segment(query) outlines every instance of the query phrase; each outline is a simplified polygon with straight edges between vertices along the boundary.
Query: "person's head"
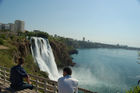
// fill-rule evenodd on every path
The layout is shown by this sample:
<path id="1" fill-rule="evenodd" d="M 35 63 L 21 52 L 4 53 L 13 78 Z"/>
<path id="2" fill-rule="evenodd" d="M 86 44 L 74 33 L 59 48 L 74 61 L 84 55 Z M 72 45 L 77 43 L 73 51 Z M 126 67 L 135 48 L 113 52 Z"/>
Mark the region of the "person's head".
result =
<path id="1" fill-rule="evenodd" d="M 24 63 L 24 59 L 22 58 L 18 58 L 18 65 L 23 65 Z"/>
<path id="2" fill-rule="evenodd" d="M 72 71 L 71 68 L 67 67 L 66 66 L 63 70 L 63 76 L 70 75 L 72 75 Z"/>

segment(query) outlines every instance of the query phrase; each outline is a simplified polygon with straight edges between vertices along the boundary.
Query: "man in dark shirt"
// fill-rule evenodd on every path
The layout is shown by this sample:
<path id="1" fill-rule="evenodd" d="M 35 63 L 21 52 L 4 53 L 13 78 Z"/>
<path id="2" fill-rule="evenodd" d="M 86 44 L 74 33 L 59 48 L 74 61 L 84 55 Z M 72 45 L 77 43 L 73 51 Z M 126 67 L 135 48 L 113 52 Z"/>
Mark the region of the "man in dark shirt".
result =
<path id="1" fill-rule="evenodd" d="M 24 62 L 24 59 L 23 58 L 19 58 L 18 60 L 18 64 L 15 66 L 11 68 L 10 75 L 10 80 L 11 84 L 10 87 L 15 90 L 32 89 L 33 89 L 33 84 L 32 86 L 29 78 L 29 77 L 22 66 Z M 23 78 L 26 78 L 24 79 L 28 82 L 26 83 L 23 82 L 23 81 Z"/>

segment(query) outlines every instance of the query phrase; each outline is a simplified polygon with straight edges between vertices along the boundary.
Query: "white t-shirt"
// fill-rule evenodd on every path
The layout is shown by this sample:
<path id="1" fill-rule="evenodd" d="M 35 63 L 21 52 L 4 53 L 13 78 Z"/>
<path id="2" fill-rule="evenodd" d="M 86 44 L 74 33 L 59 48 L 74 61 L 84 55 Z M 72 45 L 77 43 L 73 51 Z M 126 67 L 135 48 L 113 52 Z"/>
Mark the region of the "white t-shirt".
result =
<path id="1" fill-rule="evenodd" d="M 69 76 L 68 74 L 67 76 L 59 78 L 58 81 L 58 93 L 78 93 L 78 80 L 71 78 L 70 74 Z"/>

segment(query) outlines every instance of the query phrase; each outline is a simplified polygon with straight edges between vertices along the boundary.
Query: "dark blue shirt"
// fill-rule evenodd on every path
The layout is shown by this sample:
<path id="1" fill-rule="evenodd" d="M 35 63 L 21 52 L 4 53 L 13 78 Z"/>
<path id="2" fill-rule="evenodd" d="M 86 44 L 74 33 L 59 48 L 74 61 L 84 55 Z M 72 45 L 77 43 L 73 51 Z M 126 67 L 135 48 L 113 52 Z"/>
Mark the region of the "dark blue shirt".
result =
<path id="1" fill-rule="evenodd" d="M 10 77 L 11 87 L 18 87 L 22 85 L 24 83 L 23 80 L 24 77 L 28 77 L 26 72 L 25 72 L 24 68 L 23 68 L 19 65 L 12 67 L 10 73 Z"/>

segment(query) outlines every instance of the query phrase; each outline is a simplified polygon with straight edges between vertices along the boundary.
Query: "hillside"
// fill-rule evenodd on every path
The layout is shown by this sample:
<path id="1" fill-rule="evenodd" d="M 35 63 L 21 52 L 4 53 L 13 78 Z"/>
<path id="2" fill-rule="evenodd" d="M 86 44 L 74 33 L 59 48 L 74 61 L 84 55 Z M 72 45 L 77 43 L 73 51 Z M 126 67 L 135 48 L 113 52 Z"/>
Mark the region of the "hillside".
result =
<path id="1" fill-rule="evenodd" d="M 27 33 L 22 33 L 19 35 L 23 36 L 24 36 L 24 35 L 29 37 L 30 40 L 30 37 L 36 36 L 37 37 L 47 38 L 49 41 L 52 48 L 56 63 L 58 68 L 62 68 L 66 66 L 74 66 L 75 63 L 72 62 L 72 59 L 70 55 L 71 55 L 71 51 L 75 51 L 75 48 L 74 48 L 70 46 L 69 46 L 61 40 L 58 39 L 52 36 L 45 32 L 25 32 Z"/>
<path id="2" fill-rule="evenodd" d="M 3 33 L 1 33 L 0 36 L 0 65 L 6 67 L 10 68 L 16 64 L 17 60 L 17 58 L 22 57 L 26 60 L 25 61 L 24 67 L 28 73 L 31 73 L 36 75 L 43 76 L 47 77 L 47 74 L 39 70 L 38 66 L 35 64 L 31 54 L 29 50 L 29 41 L 25 40 L 26 39 L 22 36 L 17 36 L 13 34 Z M 31 64 L 33 65 L 30 65 Z"/>
<path id="3" fill-rule="evenodd" d="M 69 52 L 71 49 L 62 42 L 58 40 L 57 40 L 50 35 L 46 33 L 42 32 L 36 33 L 32 32 L 20 33 L 11 33 L 8 31 L 4 32 L 0 32 L 0 65 L 3 66 L 10 68 L 16 64 L 17 60 L 17 58 L 22 57 L 26 60 L 25 61 L 24 67 L 28 73 L 30 73 L 36 75 L 47 77 L 47 73 L 45 73 L 39 70 L 38 66 L 35 63 L 31 54 L 30 47 L 30 41 L 25 37 L 29 36 L 29 39 L 32 36 L 36 36 L 46 38 L 48 38 L 54 54 L 56 63 L 59 68 L 61 68 L 67 66 L 73 66 L 74 64 L 70 55 Z"/>

